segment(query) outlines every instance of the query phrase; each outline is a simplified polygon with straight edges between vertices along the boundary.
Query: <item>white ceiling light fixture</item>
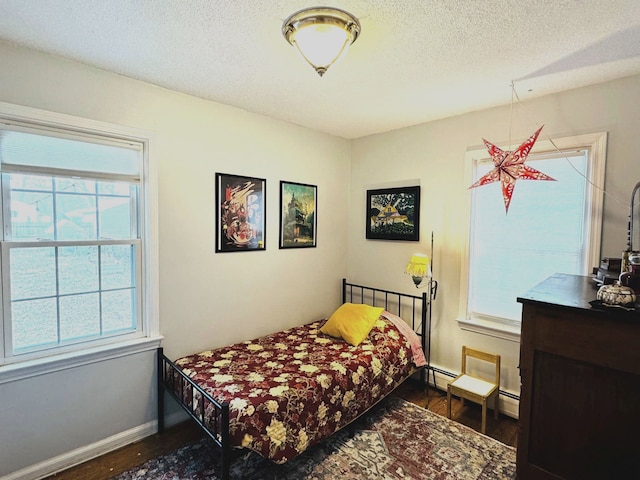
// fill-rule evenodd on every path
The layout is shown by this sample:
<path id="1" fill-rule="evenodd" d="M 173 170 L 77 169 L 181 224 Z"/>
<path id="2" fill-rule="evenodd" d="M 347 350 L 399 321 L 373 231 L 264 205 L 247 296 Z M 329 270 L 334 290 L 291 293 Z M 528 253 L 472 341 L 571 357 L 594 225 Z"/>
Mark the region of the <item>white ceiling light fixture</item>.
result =
<path id="1" fill-rule="evenodd" d="M 345 54 L 351 44 L 358 38 L 361 28 L 360 23 L 357 18 L 345 11 L 339 9 L 326 7 L 315 7 L 301 10 L 293 14 L 284 21 L 282 28 L 282 32 L 286 40 L 297 49 L 302 56 L 316 71 L 321 77 L 329 67 Z"/>

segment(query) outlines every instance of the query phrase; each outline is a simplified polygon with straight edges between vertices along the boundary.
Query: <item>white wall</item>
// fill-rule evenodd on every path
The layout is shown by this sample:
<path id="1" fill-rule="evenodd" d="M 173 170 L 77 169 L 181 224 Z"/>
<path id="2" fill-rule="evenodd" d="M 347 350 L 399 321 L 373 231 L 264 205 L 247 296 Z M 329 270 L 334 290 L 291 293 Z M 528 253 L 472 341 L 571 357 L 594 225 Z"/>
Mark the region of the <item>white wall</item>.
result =
<path id="1" fill-rule="evenodd" d="M 432 355 L 432 364 L 451 372 L 459 372 L 461 345 L 465 344 L 502 354 L 502 381 L 504 388 L 518 394 L 520 385 L 518 370 L 519 343 L 461 330 L 456 321 L 459 306 L 461 254 L 465 240 L 465 205 L 469 183 L 464 178 L 464 159 L 467 148 L 482 146 L 482 137 L 497 144 L 508 143 L 509 136 L 510 106 L 472 113 L 360 139 L 353 141 L 350 194 L 350 224 L 354 226 L 349 233 L 349 278 L 355 281 L 379 284 L 389 288 L 407 291 L 415 290 L 403 271 L 410 254 L 416 251 L 429 252 L 429 238 L 433 230 L 435 238 L 435 277 L 439 282 L 438 298 L 434 304 Z M 514 105 L 512 139 L 516 146 L 534 132 L 541 123 L 545 125 L 540 138 L 554 138 L 593 132 L 609 131 L 602 246 L 601 256 L 619 257 L 626 244 L 626 232 L 631 190 L 640 177 L 640 140 L 637 132 L 640 121 L 640 77 L 635 76 Z M 365 190 L 372 188 L 407 184 L 407 179 L 422 186 L 421 243 L 365 240 Z M 511 95 L 505 83 L 505 98 Z"/>
<path id="2" fill-rule="evenodd" d="M 38 52 L 0 43 L 0 101 L 153 131 L 155 136 L 151 160 L 158 164 L 159 208 L 160 329 L 166 354 L 173 357 L 253 337 L 327 316 L 340 303 L 340 280 L 347 272 L 347 216 L 350 145 L 348 141 L 215 103 L 187 96 Z M 30 478 L 94 450 L 110 447 L 120 439 L 146 431 L 155 419 L 154 352 L 136 355 L 0 385 L 0 476 Z M 215 254 L 214 182 L 216 172 L 254 176 L 267 179 L 266 251 Z M 318 229 L 317 248 L 278 250 L 279 180 L 318 185 Z"/>

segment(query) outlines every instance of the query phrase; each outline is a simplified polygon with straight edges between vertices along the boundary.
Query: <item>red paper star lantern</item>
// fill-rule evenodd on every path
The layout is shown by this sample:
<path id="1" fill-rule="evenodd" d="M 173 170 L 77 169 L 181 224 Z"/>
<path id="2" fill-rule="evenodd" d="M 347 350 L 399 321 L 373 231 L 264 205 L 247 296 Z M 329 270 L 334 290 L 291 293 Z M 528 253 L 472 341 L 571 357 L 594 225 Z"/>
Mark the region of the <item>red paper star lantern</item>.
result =
<path id="1" fill-rule="evenodd" d="M 483 140 L 493 160 L 494 165 L 494 169 L 482 177 L 468 188 L 472 188 L 499 181 L 502 183 L 502 190 L 505 209 L 507 213 L 514 189 L 516 180 L 520 179 L 525 180 L 556 180 L 537 170 L 523 164 L 524 163 L 538 136 L 543 127 L 540 127 L 535 133 L 514 151 L 504 151 L 498 147 L 484 139 Z"/>

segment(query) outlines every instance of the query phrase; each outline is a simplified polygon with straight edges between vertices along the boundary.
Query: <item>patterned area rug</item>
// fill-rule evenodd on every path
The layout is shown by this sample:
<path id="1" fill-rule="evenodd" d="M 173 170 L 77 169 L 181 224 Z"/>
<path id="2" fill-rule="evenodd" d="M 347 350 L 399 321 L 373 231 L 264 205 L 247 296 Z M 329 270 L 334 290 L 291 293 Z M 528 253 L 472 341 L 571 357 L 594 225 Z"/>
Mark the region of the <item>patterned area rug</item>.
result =
<path id="1" fill-rule="evenodd" d="M 390 397 L 361 420 L 352 439 L 346 431 L 339 432 L 284 465 L 277 465 L 253 453 L 248 453 L 235 461 L 231 468 L 231 479 L 274 480 L 326 480 L 342 479 L 490 480 L 515 479 L 515 449 L 441 416 L 398 398 Z M 146 463 L 140 467 L 115 477 L 118 480 L 156 479 L 161 480 L 218 480 L 220 469 L 217 452 L 207 440 L 201 440 Z"/>

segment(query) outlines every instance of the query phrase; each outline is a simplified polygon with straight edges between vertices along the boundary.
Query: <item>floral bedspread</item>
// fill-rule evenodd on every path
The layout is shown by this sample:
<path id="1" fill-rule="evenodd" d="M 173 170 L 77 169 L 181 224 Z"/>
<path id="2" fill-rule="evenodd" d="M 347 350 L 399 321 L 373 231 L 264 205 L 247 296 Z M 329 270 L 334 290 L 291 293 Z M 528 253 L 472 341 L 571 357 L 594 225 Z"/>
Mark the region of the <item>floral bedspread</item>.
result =
<path id="1" fill-rule="evenodd" d="M 410 343 L 389 320 L 380 317 L 366 340 L 356 347 L 318 332 L 324 321 L 319 321 L 273 334 L 257 339 L 181 358 L 175 362 L 187 375 L 217 400 L 230 402 L 230 433 L 232 445 L 250 449 L 277 463 L 284 463 L 354 420 L 390 392 L 415 370 Z M 187 401 L 197 400 L 197 392 L 191 395 Z"/>

